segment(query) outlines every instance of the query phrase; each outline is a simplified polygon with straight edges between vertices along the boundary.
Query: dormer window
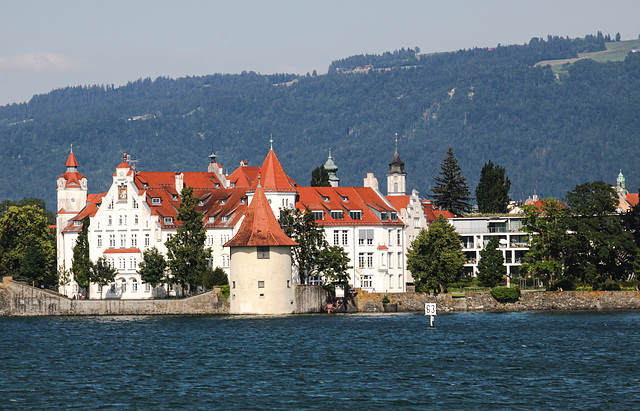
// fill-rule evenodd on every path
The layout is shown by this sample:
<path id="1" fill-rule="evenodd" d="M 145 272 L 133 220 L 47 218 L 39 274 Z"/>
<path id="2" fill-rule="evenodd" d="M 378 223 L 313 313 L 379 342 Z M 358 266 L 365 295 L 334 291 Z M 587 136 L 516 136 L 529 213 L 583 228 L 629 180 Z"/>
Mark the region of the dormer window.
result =
<path id="1" fill-rule="evenodd" d="M 349 198 L 346 196 L 341 196 L 341 200 L 344 202 L 349 202 Z"/>
<path id="2" fill-rule="evenodd" d="M 381 217 L 380 217 L 382 221 L 384 221 L 388 219 L 388 213 L 386 212 L 381 212 Z"/>
<path id="3" fill-rule="evenodd" d="M 172 194 L 172 200 L 174 201 L 178 201 L 178 195 L 176 194 Z"/>
<path id="4" fill-rule="evenodd" d="M 216 189 L 219 189 L 220 188 L 220 184 L 216 183 L 214 185 Z"/>
<path id="5" fill-rule="evenodd" d="M 204 206 L 205 201 L 204 200 L 200 200 L 202 201 L 199 201 L 199 205 L 200 207 Z"/>
<path id="6" fill-rule="evenodd" d="M 164 220 L 164 224 L 173 224 L 173 217 L 164 217 L 163 222 Z"/>
<path id="7" fill-rule="evenodd" d="M 331 199 L 327 196 L 321 196 L 323 197 L 323 201 L 325 202 L 329 202 L 330 200 Z"/>
<path id="8" fill-rule="evenodd" d="M 330 213 L 332 219 L 337 220 L 343 220 L 344 218 L 344 211 L 342 210 L 332 210 Z"/>
<path id="9" fill-rule="evenodd" d="M 222 216 L 221 218 L 221 222 L 223 223 L 227 222 L 228 218 L 227 216 Z"/>
<path id="10" fill-rule="evenodd" d="M 82 226 L 82 221 L 80 220 L 75 220 L 74 222 L 74 226 Z"/>
<path id="11" fill-rule="evenodd" d="M 148 189 L 148 184 L 147 183 L 143 183 L 143 189 Z"/>
<path id="12" fill-rule="evenodd" d="M 324 211 L 320 210 L 318 211 L 312 211 L 313 215 L 315 220 L 323 220 L 324 218 Z"/>
<path id="13" fill-rule="evenodd" d="M 396 220 L 397 222 L 397 213 L 395 212 L 391 212 L 391 220 L 395 222 Z"/>
<path id="14" fill-rule="evenodd" d="M 241 203 L 242 205 L 246 204 L 247 200 L 246 196 L 245 198 L 243 198 L 241 199 Z"/>
<path id="15" fill-rule="evenodd" d="M 157 197 L 153 197 L 155 198 L 152 198 L 152 205 L 160 205 L 161 203 L 161 198 Z"/>
<path id="16" fill-rule="evenodd" d="M 354 220 L 362 220 L 362 211 L 360 210 L 354 210 L 349 212 L 350 218 Z"/>
<path id="17" fill-rule="evenodd" d="M 223 199 L 220 201 L 220 205 L 225 205 L 227 200 L 228 199 Z"/>
<path id="18" fill-rule="evenodd" d="M 212 224 L 215 223 L 215 216 L 212 216 L 208 217 L 208 223 Z"/>

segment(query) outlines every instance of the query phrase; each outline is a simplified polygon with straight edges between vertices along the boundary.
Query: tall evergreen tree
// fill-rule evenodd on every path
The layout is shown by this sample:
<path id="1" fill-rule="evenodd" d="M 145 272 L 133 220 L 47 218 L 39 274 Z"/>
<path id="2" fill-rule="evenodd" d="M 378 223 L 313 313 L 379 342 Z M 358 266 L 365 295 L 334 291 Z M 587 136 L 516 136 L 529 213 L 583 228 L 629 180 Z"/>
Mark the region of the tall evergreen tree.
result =
<path id="1" fill-rule="evenodd" d="M 195 209 L 200 199 L 193 194 L 193 187 L 185 187 L 181 193 L 181 201 L 178 211 L 177 220 L 181 222 L 174 236 L 166 242 L 168 262 L 168 266 L 171 271 L 173 282 L 182 286 L 189 285 L 192 291 L 196 286 L 201 285 L 211 253 L 210 249 L 204 247 L 206 236 L 206 230 L 203 224 L 203 213 Z"/>
<path id="2" fill-rule="evenodd" d="M 509 191 L 511 186 L 511 182 L 509 178 L 505 176 L 505 168 L 494 164 L 491 160 L 482 167 L 479 183 L 475 191 L 479 212 L 484 213 L 506 213 L 509 202 Z"/>
<path id="3" fill-rule="evenodd" d="M 89 255 L 88 230 L 90 223 L 89 217 L 86 217 L 82 223 L 82 229 L 76 240 L 76 244 L 73 249 L 73 254 L 71 271 L 75 280 L 79 287 L 86 288 L 89 286 L 91 278 L 91 272 L 92 262 Z"/>
<path id="4" fill-rule="evenodd" d="M 466 178 L 462 176 L 461 169 L 451 147 L 449 147 L 447 154 L 441 166 L 441 170 L 435 178 L 434 176 L 435 184 L 430 195 L 434 200 L 434 204 L 440 208 L 449 211 L 458 216 L 470 212 L 472 209 L 470 202 L 472 200 Z"/>
<path id="5" fill-rule="evenodd" d="M 412 243 L 407 255 L 407 268 L 411 271 L 417 291 L 424 292 L 430 289 L 439 289 L 443 291 L 445 285 L 454 281 L 461 275 L 465 260 L 460 245 L 460 238 L 454 227 L 441 214 L 430 226 L 428 231 L 423 228 Z"/>
<path id="6" fill-rule="evenodd" d="M 498 236 L 491 236 L 489 242 L 485 245 L 484 249 L 480 251 L 480 260 L 478 263 L 478 272 L 477 276 L 479 280 L 484 286 L 493 287 L 499 283 L 506 275 L 506 267 L 504 264 L 504 258 L 502 252 L 499 248 Z"/>
<path id="7" fill-rule="evenodd" d="M 328 172 L 323 165 L 321 165 L 313 170 L 311 179 L 310 186 L 315 187 L 329 187 L 330 185 L 329 176 Z"/>

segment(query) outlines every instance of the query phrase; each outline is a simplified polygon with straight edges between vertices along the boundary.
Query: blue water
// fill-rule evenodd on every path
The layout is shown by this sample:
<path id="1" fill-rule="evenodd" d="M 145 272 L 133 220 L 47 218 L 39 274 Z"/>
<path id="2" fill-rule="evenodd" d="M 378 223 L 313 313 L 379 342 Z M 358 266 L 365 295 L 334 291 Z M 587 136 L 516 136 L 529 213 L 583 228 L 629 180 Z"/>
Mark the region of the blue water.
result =
<path id="1" fill-rule="evenodd" d="M 263 317 L 201 316 L 185 317 L 108 317 L 0 318 L 0 409 L 224 409 L 623 409 L 640 409 L 640 312 L 552 313 L 462 313 L 438 315 L 435 329 L 428 328 L 428 317 L 412 314 Z"/>

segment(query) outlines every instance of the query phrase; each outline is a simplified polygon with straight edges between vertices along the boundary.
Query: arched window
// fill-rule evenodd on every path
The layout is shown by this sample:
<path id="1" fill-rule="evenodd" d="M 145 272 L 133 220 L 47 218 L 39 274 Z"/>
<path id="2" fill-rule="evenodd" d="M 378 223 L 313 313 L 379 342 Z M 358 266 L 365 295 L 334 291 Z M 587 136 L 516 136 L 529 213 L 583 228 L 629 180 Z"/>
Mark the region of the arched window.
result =
<path id="1" fill-rule="evenodd" d="M 132 292 L 134 292 L 134 293 L 138 291 L 138 283 L 136 278 L 130 278 L 130 281 L 132 285 Z"/>
<path id="2" fill-rule="evenodd" d="M 117 280 L 120 286 L 120 289 L 123 294 L 126 293 L 127 287 L 127 283 L 125 278 L 121 278 Z"/>
<path id="3" fill-rule="evenodd" d="M 119 257 L 118 260 L 118 269 L 123 270 L 126 268 L 126 261 L 124 257 Z"/>
<path id="4" fill-rule="evenodd" d="M 229 267 L 229 256 L 225 254 L 223 254 L 222 257 L 222 267 Z"/>

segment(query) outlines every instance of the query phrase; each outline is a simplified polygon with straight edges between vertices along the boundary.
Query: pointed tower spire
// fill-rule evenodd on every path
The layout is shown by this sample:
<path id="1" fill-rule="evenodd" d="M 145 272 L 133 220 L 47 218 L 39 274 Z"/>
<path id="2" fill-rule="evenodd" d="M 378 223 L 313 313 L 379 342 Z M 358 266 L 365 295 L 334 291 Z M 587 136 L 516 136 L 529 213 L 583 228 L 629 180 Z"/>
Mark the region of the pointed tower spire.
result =
<path id="1" fill-rule="evenodd" d="M 338 168 L 334 161 L 333 160 L 331 153 L 331 148 L 329 148 L 329 155 L 327 161 L 325 162 L 324 167 L 327 171 L 329 175 L 329 182 L 332 187 L 338 187 L 339 185 L 339 179 L 336 174 Z"/>
<path id="2" fill-rule="evenodd" d="M 387 195 L 406 195 L 406 172 L 404 167 L 405 163 L 401 159 L 398 150 L 398 140 L 397 133 L 395 133 L 395 153 L 389 165 L 389 170 L 387 174 Z"/>

